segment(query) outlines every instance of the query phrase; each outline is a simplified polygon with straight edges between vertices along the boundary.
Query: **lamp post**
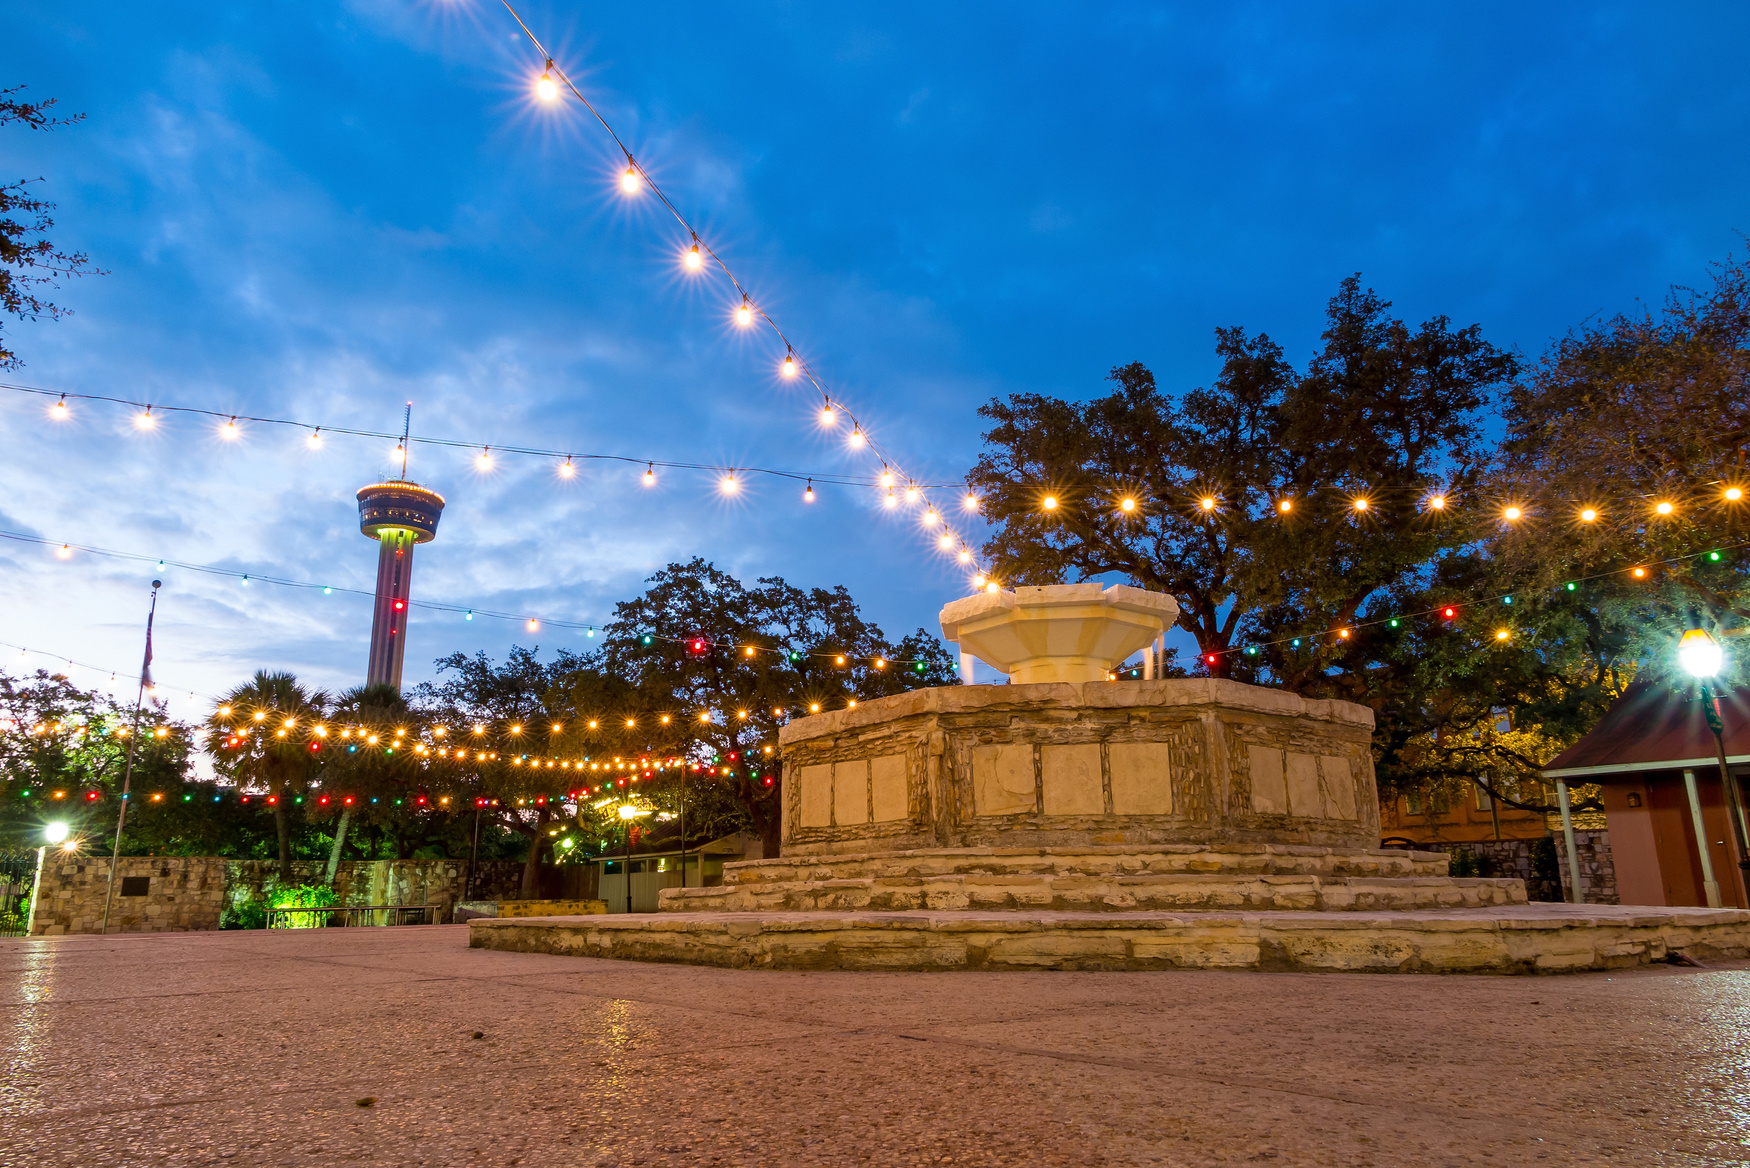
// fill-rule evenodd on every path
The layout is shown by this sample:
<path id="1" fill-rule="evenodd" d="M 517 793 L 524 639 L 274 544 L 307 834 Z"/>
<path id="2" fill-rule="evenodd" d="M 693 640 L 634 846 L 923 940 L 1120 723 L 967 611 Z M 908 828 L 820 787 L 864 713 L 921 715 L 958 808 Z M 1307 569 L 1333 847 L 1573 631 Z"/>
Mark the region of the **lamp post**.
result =
<path id="1" fill-rule="evenodd" d="M 1723 740 L 1723 723 L 1716 698 L 1711 691 L 1709 682 L 1719 671 L 1723 663 L 1723 651 L 1718 642 L 1704 629 L 1692 629 L 1683 634 L 1678 647 L 1679 660 L 1685 669 L 1698 680 L 1704 715 L 1715 740 L 1718 766 L 1739 856 L 1740 881 L 1750 904 L 1750 843 L 1747 839 L 1739 789 L 1730 772 Z M 1698 840 L 1698 845 L 1705 850 L 1707 844 L 1705 838 Z"/>
<path id="2" fill-rule="evenodd" d="M 626 894 L 626 913 L 631 914 L 633 910 L 633 898 L 631 877 L 633 821 L 639 816 L 640 812 L 636 806 L 629 802 L 620 806 L 618 813 L 624 824 L 626 833 L 624 871 Z"/>

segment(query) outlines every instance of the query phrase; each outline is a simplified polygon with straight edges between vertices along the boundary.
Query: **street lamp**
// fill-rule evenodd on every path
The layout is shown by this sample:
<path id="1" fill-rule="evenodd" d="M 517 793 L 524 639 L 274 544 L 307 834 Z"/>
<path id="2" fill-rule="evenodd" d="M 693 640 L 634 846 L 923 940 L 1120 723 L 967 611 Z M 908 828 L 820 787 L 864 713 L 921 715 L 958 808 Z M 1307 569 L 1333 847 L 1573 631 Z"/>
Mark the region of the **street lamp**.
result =
<path id="1" fill-rule="evenodd" d="M 1738 851 L 1740 875 L 1746 894 L 1750 897 L 1750 841 L 1747 841 L 1739 790 L 1730 772 L 1723 740 L 1723 723 L 1717 699 L 1710 691 L 1709 680 L 1718 673 L 1723 664 L 1723 649 L 1705 629 L 1691 629 L 1683 634 L 1678 645 L 1678 658 L 1685 669 L 1700 682 L 1700 694 L 1704 715 L 1715 740 L 1717 761 Z M 1705 850 L 1707 841 L 1701 838 L 1697 844 Z"/>
<path id="2" fill-rule="evenodd" d="M 56 821 L 46 824 L 43 830 L 43 834 L 46 841 L 51 844 L 60 844 L 68 839 L 70 832 L 68 824 L 60 821 Z"/>
<path id="3" fill-rule="evenodd" d="M 626 834 L 625 845 L 624 875 L 626 895 L 626 913 L 631 914 L 633 910 L 633 897 L 631 877 L 632 851 L 632 822 L 640 815 L 640 810 L 633 804 L 629 802 L 621 805 L 618 810 L 619 817 L 624 821 Z"/>

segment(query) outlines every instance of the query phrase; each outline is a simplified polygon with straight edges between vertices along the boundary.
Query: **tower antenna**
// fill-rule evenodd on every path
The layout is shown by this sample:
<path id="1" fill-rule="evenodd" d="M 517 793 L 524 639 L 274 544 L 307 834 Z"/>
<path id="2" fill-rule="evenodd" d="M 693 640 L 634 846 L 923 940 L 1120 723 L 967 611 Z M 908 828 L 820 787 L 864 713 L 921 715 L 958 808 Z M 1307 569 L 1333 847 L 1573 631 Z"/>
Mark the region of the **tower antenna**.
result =
<path id="1" fill-rule="evenodd" d="M 407 474 L 408 443 L 410 435 L 411 400 L 406 405 L 404 416 L 404 430 L 400 446 L 402 457 L 402 469 L 401 480 L 406 482 Z"/>

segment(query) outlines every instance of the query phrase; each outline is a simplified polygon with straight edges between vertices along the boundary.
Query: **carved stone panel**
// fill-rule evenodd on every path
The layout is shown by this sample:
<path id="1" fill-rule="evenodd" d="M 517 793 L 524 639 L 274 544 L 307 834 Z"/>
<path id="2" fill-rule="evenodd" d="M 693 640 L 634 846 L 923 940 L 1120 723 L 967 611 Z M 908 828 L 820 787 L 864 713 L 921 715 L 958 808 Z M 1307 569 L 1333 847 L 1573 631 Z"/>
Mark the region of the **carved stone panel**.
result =
<path id="1" fill-rule="evenodd" d="M 840 826 L 856 825 L 869 822 L 869 763 L 864 759 L 837 762 L 833 769 L 833 806 L 835 823 Z"/>
<path id="2" fill-rule="evenodd" d="M 877 757 L 870 761 L 872 816 L 874 822 L 887 822 L 909 818 L 909 803 L 906 756 L 895 754 Z"/>
<path id="3" fill-rule="evenodd" d="M 796 779 L 799 791 L 800 823 L 803 828 L 831 825 L 832 799 L 832 764 L 804 766 L 800 769 Z"/>
<path id="4" fill-rule="evenodd" d="M 1044 814 L 1070 816 L 1102 815 L 1106 811 L 1101 766 L 1101 746 L 1097 743 L 1065 745 L 1049 744 L 1040 746 L 1040 758 Z"/>
<path id="5" fill-rule="evenodd" d="M 1030 813 L 1036 810 L 1033 745 L 1024 743 L 1001 743 L 975 746 L 972 750 L 972 773 L 975 814 L 979 816 L 1008 815 Z"/>
<path id="6" fill-rule="evenodd" d="M 1168 815 L 1174 812 L 1172 758 L 1172 747 L 1166 743 L 1130 742 L 1112 742 L 1108 748 L 1112 802 L 1112 811 L 1119 815 Z"/>

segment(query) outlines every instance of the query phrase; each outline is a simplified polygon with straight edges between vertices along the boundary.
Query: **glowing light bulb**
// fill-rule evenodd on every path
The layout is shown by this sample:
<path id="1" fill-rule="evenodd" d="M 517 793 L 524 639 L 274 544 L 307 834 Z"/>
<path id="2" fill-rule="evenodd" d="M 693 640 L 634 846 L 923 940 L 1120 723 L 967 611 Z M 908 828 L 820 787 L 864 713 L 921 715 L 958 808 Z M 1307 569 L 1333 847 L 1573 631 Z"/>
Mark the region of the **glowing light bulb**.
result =
<path id="1" fill-rule="evenodd" d="M 939 516 L 933 507 L 928 509 L 923 517 L 922 522 L 925 527 L 934 527 L 939 520 Z"/>
<path id="2" fill-rule="evenodd" d="M 51 409 L 51 417 L 58 421 L 63 421 L 67 419 L 68 415 L 68 411 L 64 394 L 62 396 L 54 405 Z"/>
<path id="3" fill-rule="evenodd" d="M 646 487 L 653 487 L 656 483 L 656 475 L 655 477 L 652 463 L 647 468 L 646 474 L 642 478 L 642 484 Z"/>
<path id="4" fill-rule="evenodd" d="M 945 532 L 939 537 L 938 546 L 944 550 L 950 549 L 953 545 L 954 540 L 951 533 Z"/>
<path id="5" fill-rule="evenodd" d="M 1204 512 L 1212 511 L 1216 508 L 1217 502 L 1213 497 L 1207 497 L 1200 498 L 1199 505 Z"/>
<path id="6" fill-rule="evenodd" d="M 850 435 L 848 440 L 850 445 L 854 448 L 860 448 L 865 444 L 866 440 L 859 428 L 854 428 Z"/>
<path id="7" fill-rule="evenodd" d="M 1728 486 L 1723 493 L 1723 497 L 1728 501 L 1736 502 L 1742 499 L 1743 495 L 1743 490 L 1736 486 Z"/>
<path id="8" fill-rule="evenodd" d="M 726 493 L 732 494 L 736 492 L 738 488 L 738 484 L 732 472 L 726 476 L 722 482 L 722 490 Z"/>
<path id="9" fill-rule="evenodd" d="M 745 297 L 735 313 L 735 320 L 738 326 L 745 328 L 751 326 L 754 322 L 754 312 L 749 301 Z"/>
<path id="10" fill-rule="evenodd" d="M 1358 498 L 1353 501 L 1353 506 L 1356 511 L 1361 512 L 1367 511 L 1370 505 L 1366 498 Z"/>
<path id="11" fill-rule="evenodd" d="M 491 461 L 489 447 L 483 449 L 481 453 L 476 460 L 478 468 L 482 470 L 490 469 Z"/>
<path id="12" fill-rule="evenodd" d="M 880 486 L 891 488 L 894 483 L 894 476 L 890 471 L 884 470 L 880 477 Z"/>
<path id="13" fill-rule="evenodd" d="M 986 577 L 982 574 L 974 576 L 973 582 L 974 588 L 983 588 L 986 582 Z"/>
<path id="14" fill-rule="evenodd" d="M 1661 501 L 1655 507 L 1656 513 L 1662 516 L 1667 516 L 1672 514 L 1674 510 L 1674 506 L 1669 502 Z"/>
<path id="15" fill-rule="evenodd" d="M 527 630 L 533 632 L 539 630 L 539 624 L 538 620 L 534 618 L 529 618 L 526 623 Z"/>
<path id="16" fill-rule="evenodd" d="M 575 473 L 575 467 L 569 457 L 557 470 L 560 477 L 565 478 L 573 477 Z"/>
<path id="17" fill-rule="evenodd" d="M 813 489 L 811 480 L 809 480 L 804 495 L 804 502 L 811 503 L 815 501 L 815 493 Z"/>
<path id="18" fill-rule="evenodd" d="M 1000 591 L 1000 585 L 995 581 L 989 581 L 986 586 L 986 592 L 994 594 Z"/>
<path id="19" fill-rule="evenodd" d="M 963 508 L 968 511 L 976 511 L 979 507 L 979 500 L 977 495 L 969 491 L 964 497 L 963 502 Z"/>
<path id="20" fill-rule="evenodd" d="M 1137 506 L 1136 500 L 1132 497 L 1126 496 L 1119 501 L 1119 506 L 1120 510 L 1127 513 L 1134 512 Z"/>
<path id="21" fill-rule="evenodd" d="M 1523 512 L 1521 508 L 1517 506 L 1508 506 L 1503 512 L 1504 518 L 1509 521 L 1517 521 L 1523 517 Z"/>
<path id="22" fill-rule="evenodd" d="M 1633 569 L 1633 576 L 1638 579 L 1646 577 L 1646 569 L 1643 567 L 1637 567 Z"/>
<path id="23" fill-rule="evenodd" d="M 233 441 L 237 439 L 239 432 L 234 416 L 221 429 L 221 437 L 227 441 Z"/>
<path id="24" fill-rule="evenodd" d="M 313 449 L 319 449 L 322 445 L 322 438 L 320 434 L 320 429 L 318 426 L 307 439 L 307 445 Z"/>
<path id="25" fill-rule="evenodd" d="M 688 270 L 697 271 L 702 268 L 703 259 L 696 241 L 684 255 L 684 264 Z"/>
<path id="26" fill-rule="evenodd" d="M 1435 495 L 1428 498 L 1427 505 L 1430 510 L 1437 511 L 1445 510 L 1446 502 L 1446 498 L 1442 495 Z"/>
<path id="27" fill-rule="evenodd" d="M 72 553 L 69 545 L 64 544 L 62 548 L 57 551 L 58 558 L 65 559 L 69 559 Z"/>
<path id="28" fill-rule="evenodd" d="M 1058 499 L 1054 496 L 1046 496 L 1041 502 L 1042 508 L 1046 511 L 1054 511 L 1058 505 Z"/>
<path id="29" fill-rule="evenodd" d="M 710 712 L 706 711 L 707 712 L 701 712 L 700 717 L 701 723 L 709 724 L 711 720 Z"/>
<path id="30" fill-rule="evenodd" d="M 781 373 L 786 378 L 795 378 L 800 370 L 792 352 L 787 354 L 781 367 Z"/>
<path id="31" fill-rule="evenodd" d="M 835 413 L 830 404 L 823 407 L 820 416 L 820 421 L 823 426 L 830 427 L 835 424 Z"/>
<path id="32" fill-rule="evenodd" d="M 149 429 L 154 426 L 156 419 L 152 416 L 149 405 L 142 414 L 136 416 L 135 423 L 138 429 Z"/>
<path id="33" fill-rule="evenodd" d="M 1283 499 L 1278 502 L 1277 507 L 1279 513 L 1286 514 L 1291 512 L 1293 508 L 1293 501 L 1290 499 Z"/>
<path id="34" fill-rule="evenodd" d="M 889 508 L 897 507 L 898 500 L 890 487 L 885 498 L 885 506 Z"/>
<path id="35" fill-rule="evenodd" d="M 1510 632 L 1504 628 L 1496 631 L 1495 638 L 1498 641 L 1505 641 L 1510 639 Z"/>
<path id="36" fill-rule="evenodd" d="M 920 490 L 914 485 L 908 485 L 905 492 L 905 498 L 908 503 L 915 503 L 920 496 Z"/>
<path id="37" fill-rule="evenodd" d="M 551 102 L 557 99 L 559 93 L 557 85 L 553 81 L 548 73 L 544 72 L 536 83 L 536 91 L 541 100 Z"/>
<path id="38" fill-rule="evenodd" d="M 623 192 L 629 194 L 637 194 L 642 186 L 642 181 L 634 165 L 630 164 L 622 175 L 620 181 L 620 185 Z"/>
<path id="39" fill-rule="evenodd" d="M 1596 521 L 1598 517 L 1598 512 L 1592 508 L 1588 507 L 1580 510 L 1579 517 L 1582 522 L 1590 523 Z"/>
<path id="40" fill-rule="evenodd" d="M 962 548 L 957 557 L 960 563 L 970 563 L 972 559 L 972 554 L 969 549 Z"/>

